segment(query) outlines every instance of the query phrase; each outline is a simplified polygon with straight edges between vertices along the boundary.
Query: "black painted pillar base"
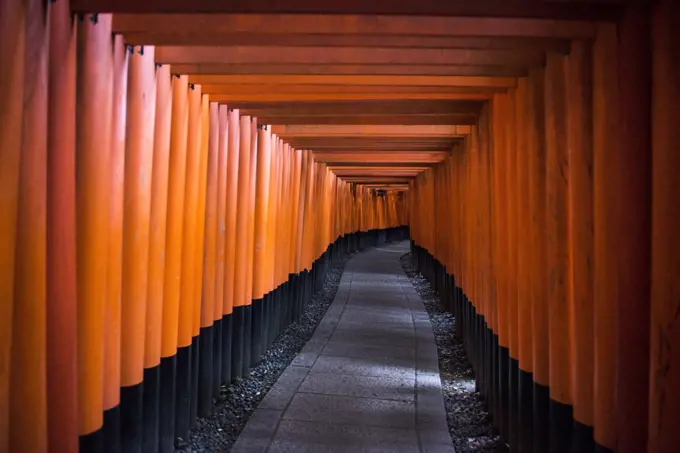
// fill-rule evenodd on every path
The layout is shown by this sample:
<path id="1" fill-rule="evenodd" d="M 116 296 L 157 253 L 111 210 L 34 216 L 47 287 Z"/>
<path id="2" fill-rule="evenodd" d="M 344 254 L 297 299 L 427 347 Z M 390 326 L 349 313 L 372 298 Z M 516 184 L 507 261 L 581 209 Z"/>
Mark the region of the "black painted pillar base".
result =
<path id="1" fill-rule="evenodd" d="M 200 335 L 201 339 L 200 343 L 199 360 L 198 393 L 198 404 L 197 411 L 199 417 L 204 417 L 212 413 L 213 405 L 213 386 L 214 368 L 213 364 L 214 356 L 214 329 L 212 325 L 200 328 Z"/>
<path id="2" fill-rule="evenodd" d="M 222 322 L 222 340 L 221 350 L 222 354 L 221 365 L 221 374 L 220 385 L 228 386 L 231 382 L 232 347 L 233 335 L 233 313 L 223 315 Z M 215 397 L 219 397 L 221 393 L 218 388 L 218 393 Z"/>
<path id="3" fill-rule="evenodd" d="M 551 399 L 550 402 L 550 453 L 571 453 L 571 437 L 573 425 L 573 411 L 571 405 L 563 404 Z"/>
<path id="4" fill-rule="evenodd" d="M 252 319 L 251 342 L 251 366 L 255 366 L 260 362 L 262 354 L 262 330 L 263 324 L 264 302 L 263 298 L 252 300 L 251 307 Z"/>
<path id="5" fill-rule="evenodd" d="M 190 429 L 194 429 L 196 426 L 198 417 L 197 413 L 198 407 L 198 397 L 199 387 L 198 383 L 199 373 L 199 352 L 201 339 L 199 334 L 192 338 L 191 349 L 191 360 L 190 389 Z"/>
<path id="6" fill-rule="evenodd" d="M 102 453 L 104 450 L 104 435 L 103 428 L 101 428 L 89 434 L 79 436 L 79 453 Z"/>
<path id="7" fill-rule="evenodd" d="M 104 453 L 121 453 L 121 409 L 120 404 L 103 412 L 103 426 L 101 430 L 103 437 L 103 449 Z"/>
<path id="8" fill-rule="evenodd" d="M 518 418 L 519 435 L 518 444 L 518 451 L 521 453 L 533 453 L 534 449 L 533 432 L 533 398 L 534 390 L 533 377 L 532 373 L 527 372 L 519 368 L 519 394 L 518 399 L 519 403 Z"/>
<path id="9" fill-rule="evenodd" d="M 499 375 L 499 385 L 498 392 L 500 396 L 500 408 L 501 408 L 498 419 L 501 436 L 505 441 L 509 441 L 509 431 L 510 427 L 509 416 L 510 408 L 509 391 L 510 382 L 509 384 L 509 351 L 507 347 L 501 346 L 499 348 Z"/>
<path id="10" fill-rule="evenodd" d="M 120 392 L 121 397 L 120 412 L 120 417 L 121 447 L 123 452 L 138 453 L 142 453 L 143 425 L 143 393 L 144 387 L 142 382 L 132 386 L 121 387 Z"/>
<path id="11" fill-rule="evenodd" d="M 232 381 L 241 377 L 243 369 L 243 358 L 244 354 L 243 350 L 244 334 L 245 310 L 244 306 L 233 307 L 232 319 L 233 317 L 232 334 L 231 377 Z"/>
<path id="12" fill-rule="evenodd" d="M 175 438 L 187 439 L 189 434 L 190 426 L 191 398 L 191 380 L 192 354 L 191 345 L 178 348 L 177 353 L 176 374 L 177 378 L 176 383 L 176 398 L 175 421 Z"/>
<path id="13" fill-rule="evenodd" d="M 595 453 L 594 431 L 593 427 L 583 424 L 576 420 L 574 420 L 572 435 L 571 449 L 571 453 Z"/>
<path id="14" fill-rule="evenodd" d="M 213 327 L 213 361 L 212 359 L 213 373 L 211 382 L 212 384 L 212 397 L 215 399 L 219 398 L 220 394 L 220 389 L 222 377 L 222 359 L 223 355 L 222 348 L 222 327 L 223 323 L 222 319 L 214 320 Z"/>
<path id="15" fill-rule="evenodd" d="M 157 452 L 159 444 L 159 417 L 160 395 L 160 365 L 158 365 L 144 370 L 143 421 L 144 429 L 143 429 L 142 452 Z"/>
<path id="16" fill-rule="evenodd" d="M 177 360 L 177 355 L 172 355 L 174 356 L 162 358 L 160 366 L 159 433 L 159 453 L 174 453 L 175 449 L 174 441 L 175 435 L 176 390 L 176 382 L 177 378 L 176 374 Z"/>
<path id="17" fill-rule="evenodd" d="M 244 308 L 243 340 L 243 349 L 242 372 L 242 376 L 248 376 L 251 364 L 251 347 L 252 325 L 252 306 L 247 304 Z"/>
<path id="18" fill-rule="evenodd" d="M 534 444 L 534 453 L 545 452 L 549 451 L 550 423 L 549 411 L 550 405 L 550 401 L 549 388 L 533 381 L 533 422 Z"/>

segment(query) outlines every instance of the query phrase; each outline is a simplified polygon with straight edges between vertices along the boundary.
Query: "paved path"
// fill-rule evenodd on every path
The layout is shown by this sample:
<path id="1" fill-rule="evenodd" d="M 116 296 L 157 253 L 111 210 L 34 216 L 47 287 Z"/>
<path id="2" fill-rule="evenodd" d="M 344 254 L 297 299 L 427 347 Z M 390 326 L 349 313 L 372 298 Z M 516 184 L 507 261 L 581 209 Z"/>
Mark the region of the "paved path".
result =
<path id="1" fill-rule="evenodd" d="M 403 242 L 359 253 L 348 262 L 333 303 L 308 343 L 281 376 L 252 415 L 231 452 L 236 453 L 274 452 L 307 453 L 407 452 L 454 453 L 447 427 L 439 374 L 436 347 L 428 316 L 416 292 L 402 270 L 399 259 L 408 249 L 408 242 Z"/>

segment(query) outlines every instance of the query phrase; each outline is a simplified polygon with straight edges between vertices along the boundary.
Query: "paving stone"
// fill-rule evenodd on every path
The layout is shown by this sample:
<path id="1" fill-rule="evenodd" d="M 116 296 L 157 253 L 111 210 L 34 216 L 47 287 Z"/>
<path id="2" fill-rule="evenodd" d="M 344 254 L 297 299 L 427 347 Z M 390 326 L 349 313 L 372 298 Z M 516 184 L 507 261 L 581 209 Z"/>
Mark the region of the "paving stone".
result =
<path id="1" fill-rule="evenodd" d="M 297 392 L 283 416 L 283 420 L 318 421 L 329 423 L 350 424 L 362 426 L 377 426 L 403 428 L 415 428 L 415 403 L 368 398 L 359 398 L 329 395 L 324 395 L 301 393 Z"/>
<path id="2" fill-rule="evenodd" d="M 393 358 L 402 359 L 415 360 L 416 352 L 412 347 L 403 347 L 388 345 L 367 345 L 360 342 L 349 341 L 345 342 L 329 341 L 322 351 L 322 355 L 339 357 L 362 358 L 374 359 L 372 358 L 385 359 Z"/>
<path id="3" fill-rule="evenodd" d="M 368 398 L 389 399 L 410 402 L 414 401 L 415 380 L 410 378 L 378 377 L 370 376 L 317 373 L 309 373 L 298 389 L 299 392 L 335 395 Z"/>
<path id="4" fill-rule="evenodd" d="M 283 410 L 288 404 L 309 371 L 309 368 L 296 366 L 291 365 L 285 370 L 260 403 L 259 408 Z"/>
<path id="5" fill-rule="evenodd" d="M 286 453 L 317 453 L 321 452 L 348 453 L 364 452 L 369 453 L 419 453 L 417 435 L 415 431 L 408 429 L 319 423 L 282 420 L 269 452 Z"/>
<path id="6" fill-rule="evenodd" d="M 367 358 L 339 357 L 320 355 L 311 370 L 316 373 L 327 373 L 350 374 L 373 376 L 396 376 L 400 378 L 404 377 L 411 378 L 415 378 L 415 364 L 413 360 L 401 358 Z"/>

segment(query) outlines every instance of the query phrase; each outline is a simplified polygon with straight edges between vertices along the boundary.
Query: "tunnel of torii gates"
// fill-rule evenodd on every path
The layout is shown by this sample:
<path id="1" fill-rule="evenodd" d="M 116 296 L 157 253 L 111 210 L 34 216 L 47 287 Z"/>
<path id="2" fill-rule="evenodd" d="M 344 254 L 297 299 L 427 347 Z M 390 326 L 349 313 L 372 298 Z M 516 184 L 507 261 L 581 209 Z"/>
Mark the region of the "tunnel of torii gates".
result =
<path id="1" fill-rule="evenodd" d="M 680 23 L 677 3 L 513 0 L 369 2 L 165 0 L 0 0 L 0 453 L 173 452 L 175 438 L 185 438 L 198 417 L 209 414 L 221 387 L 248 372 L 284 327 L 297 318 L 334 260 L 358 249 L 410 237 L 416 267 L 436 286 L 445 307 L 453 312 L 494 424 L 514 452 L 628 452 L 671 453 L 680 451 L 680 155 L 678 129 L 680 98 Z"/>

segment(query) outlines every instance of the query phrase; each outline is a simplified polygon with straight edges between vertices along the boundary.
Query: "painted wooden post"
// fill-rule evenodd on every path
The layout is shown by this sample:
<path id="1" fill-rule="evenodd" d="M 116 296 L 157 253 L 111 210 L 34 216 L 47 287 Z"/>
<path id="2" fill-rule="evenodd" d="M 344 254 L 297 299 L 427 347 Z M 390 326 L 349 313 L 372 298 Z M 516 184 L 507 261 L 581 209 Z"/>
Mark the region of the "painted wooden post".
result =
<path id="1" fill-rule="evenodd" d="M 573 415 L 572 452 L 592 453 L 594 448 L 593 437 L 593 374 L 594 370 L 593 287 L 594 253 L 593 230 L 593 178 L 592 169 L 593 161 L 592 70 L 591 43 L 574 40 L 567 62 L 566 82 L 567 102 L 567 139 L 569 166 L 569 240 L 572 247 L 570 265 L 573 320 L 570 336 L 572 340 L 573 366 L 572 382 L 573 388 Z"/>
<path id="2" fill-rule="evenodd" d="M 168 177 L 165 266 L 162 316 L 163 320 L 161 353 L 160 416 L 160 453 L 174 453 L 177 376 L 177 361 L 180 291 L 182 268 L 182 248 L 187 150 L 188 99 L 187 94 L 187 76 L 177 76 L 172 79 L 172 106 L 169 167 Z"/>
<path id="3" fill-rule="evenodd" d="M 232 352 L 233 324 L 234 320 L 233 311 L 235 292 L 235 283 L 237 263 L 236 258 L 236 250 L 238 210 L 240 152 L 240 135 L 239 110 L 228 110 L 228 147 L 227 180 L 225 252 L 225 266 L 223 306 L 222 378 L 222 384 L 227 385 L 231 382 L 232 374 Z"/>
<path id="4" fill-rule="evenodd" d="M 618 93 L 616 43 L 616 27 L 612 24 L 603 24 L 598 26 L 594 44 L 593 79 L 593 165 L 595 270 L 594 275 L 594 327 L 596 332 L 594 354 L 594 435 L 597 453 L 613 452 L 616 448 L 617 436 L 615 418 L 611 415 L 616 413 L 616 317 L 612 315 L 616 311 L 618 296 L 615 264 L 618 245 L 616 237 L 612 232 L 619 228 L 614 210 L 616 206 L 611 201 L 619 197 L 616 185 L 617 177 L 611 166 L 618 156 L 617 142 L 618 126 L 616 118 Z"/>
<path id="5" fill-rule="evenodd" d="M 77 229 L 78 353 L 79 425 L 80 442 L 79 451 L 83 453 L 100 452 L 104 450 L 104 438 L 102 429 L 104 405 L 105 335 L 107 328 L 105 313 L 107 298 L 106 282 L 107 278 L 107 251 L 109 246 L 108 223 L 109 219 L 110 163 L 112 88 L 111 54 L 111 15 L 87 15 L 79 22 L 77 55 L 76 150 Z"/>
<path id="6" fill-rule="evenodd" d="M 71 14 L 68 1 L 63 0 L 50 5 L 49 107 L 47 166 L 47 374 L 47 389 L 48 451 L 52 453 L 78 453 L 77 356 L 76 201 L 75 179 L 76 85 L 76 53 L 77 25 Z M 0 442 L 0 452 L 4 448 Z M 4 159 L 0 165 L 5 165 Z"/>
<path id="7" fill-rule="evenodd" d="M 266 328 L 264 312 L 264 298 L 269 289 L 268 279 L 269 275 L 266 268 L 267 260 L 267 235 L 269 227 L 269 205 L 271 158 L 271 132 L 264 127 L 260 127 L 258 132 L 257 175 L 255 202 L 254 247 L 253 267 L 254 271 L 253 277 L 252 314 L 253 324 L 251 353 L 253 364 L 259 363 L 262 354 L 267 347 L 262 344 L 263 332 Z"/>
<path id="8" fill-rule="evenodd" d="M 176 372 L 177 379 L 176 396 L 177 400 L 175 430 L 175 436 L 187 440 L 191 422 L 192 380 L 193 366 L 193 327 L 194 304 L 201 302 L 195 299 L 194 286 L 196 282 L 194 253 L 196 245 L 196 218 L 195 214 L 198 207 L 198 200 L 200 169 L 201 109 L 201 85 L 190 85 L 188 92 L 188 111 L 184 197 L 182 237 L 179 310 L 177 362 Z"/>
<path id="9" fill-rule="evenodd" d="M 677 57 L 679 50 L 676 29 L 678 22 L 678 10 L 672 1 L 661 0 L 656 7 L 653 23 L 653 73 L 652 146 L 653 150 L 652 279 L 651 348 L 649 431 L 648 452 L 669 453 L 676 451 L 680 442 L 680 432 L 677 428 L 677 422 L 680 418 L 680 328 L 678 322 L 680 307 L 679 287 L 680 281 L 680 267 L 677 258 L 680 254 L 677 232 L 680 227 L 680 218 L 676 209 L 680 186 L 677 175 L 680 168 L 679 141 L 677 130 L 678 107 L 680 102 L 680 92 L 677 82 L 680 72 Z"/>
<path id="10" fill-rule="evenodd" d="M 255 212 L 256 187 L 257 183 L 257 165 L 258 141 L 257 118 L 253 117 L 250 126 L 250 169 L 248 195 L 249 199 L 248 204 L 248 241 L 247 257 L 245 297 L 244 336 L 244 341 L 243 345 L 244 353 L 242 373 L 246 377 L 251 366 L 252 354 L 252 329 L 253 317 L 252 308 L 253 280 Z"/>
<path id="11" fill-rule="evenodd" d="M 154 132 L 153 166 L 151 188 L 149 248 L 148 256 L 149 266 L 147 277 L 146 332 L 145 336 L 143 416 L 144 418 L 143 451 L 159 451 L 159 428 L 161 397 L 161 347 L 163 323 L 163 312 L 167 213 L 168 199 L 168 181 L 173 91 L 169 65 L 162 65 L 156 72 L 156 110 Z"/>
<path id="12" fill-rule="evenodd" d="M 21 130 L 7 132 L 21 136 L 21 162 L 19 167 L 18 200 L 15 252 L 14 301 L 12 324 L 9 377 L 11 386 L 9 397 L 9 451 L 21 453 L 46 453 L 48 448 L 47 391 L 47 326 L 47 157 L 48 143 L 47 139 L 48 111 L 49 19 L 48 5 L 36 0 L 30 0 L 26 6 L 26 41 L 24 63 L 23 119 Z"/>
<path id="13" fill-rule="evenodd" d="M 250 201 L 249 192 L 250 186 L 251 120 L 250 116 L 241 116 L 240 121 L 240 130 L 238 178 L 238 187 L 236 237 L 235 272 L 234 278 L 233 319 L 232 361 L 231 374 L 233 379 L 241 377 L 243 372 L 244 338 L 244 329 L 246 305 L 246 286 L 248 259 L 248 227 L 249 223 L 248 212 Z"/>
<path id="14" fill-rule="evenodd" d="M 209 107 L 209 127 L 208 154 L 204 230 L 204 237 L 205 243 L 202 252 L 203 263 L 201 315 L 201 334 L 200 351 L 198 415 L 204 417 L 212 412 L 214 387 L 213 381 L 214 371 L 214 354 L 216 326 L 214 316 L 215 300 L 220 300 L 223 293 L 223 280 L 217 275 L 224 273 L 224 235 L 221 236 L 222 253 L 220 261 L 217 244 L 217 239 L 220 234 L 219 228 L 221 221 L 219 214 L 218 200 L 221 196 L 222 200 L 226 200 L 226 165 L 219 166 L 226 163 L 227 142 L 220 139 L 220 135 L 227 132 L 222 127 L 218 103 L 212 102 Z M 220 175 L 224 184 L 221 194 L 218 189 Z M 226 121 L 226 106 L 223 115 Z M 221 335 L 218 344 L 221 346 Z M 220 305 L 220 319 L 222 309 Z M 222 150 L 221 144 L 225 145 Z M 220 174 L 223 167 L 224 171 Z"/>
<path id="15" fill-rule="evenodd" d="M 106 288 L 107 295 L 105 312 L 106 330 L 104 349 L 105 370 L 104 395 L 104 451 L 116 453 L 121 451 L 121 410 L 120 406 L 121 380 L 121 325 L 123 266 L 124 204 L 126 136 L 128 75 L 129 65 L 129 50 L 125 43 L 122 35 L 115 35 L 113 41 L 112 78 L 113 82 L 109 165 L 110 173 L 108 196 L 109 209 L 108 214 L 108 254 Z"/>
<path id="16" fill-rule="evenodd" d="M 619 290 L 616 310 L 617 328 L 616 411 L 618 438 L 617 452 L 622 453 L 643 452 L 647 445 L 648 425 L 637 421 L 649 419 L 649 395 L 650 299 L 652 170 L 651 135 L 651 52 L 650 5 L 628 5 L 618 26 L 618 131 L 618 154 L 610 164 L 617 177 L 617 194 L 616 198 L 617 216 L 616 229 L 610 232 L 617 237 L 618 246 L 616 255 L 617 283 Z"/>
<path id="17" fill-rule="evenodd" d="M 123 238 L 122 245 L 122 266 L 121 367 L 121 449 L 126 452 L 142 452 L 143 424 L 143 386 L 145 322 L 146 315 L 149 237 L 150 225 L 150 206 L 152 195 L 154 132 L 156 101 L 154 46 L 134 46 L 130 57 L 127 96 L 127 107 L 125 155 Z"/>

